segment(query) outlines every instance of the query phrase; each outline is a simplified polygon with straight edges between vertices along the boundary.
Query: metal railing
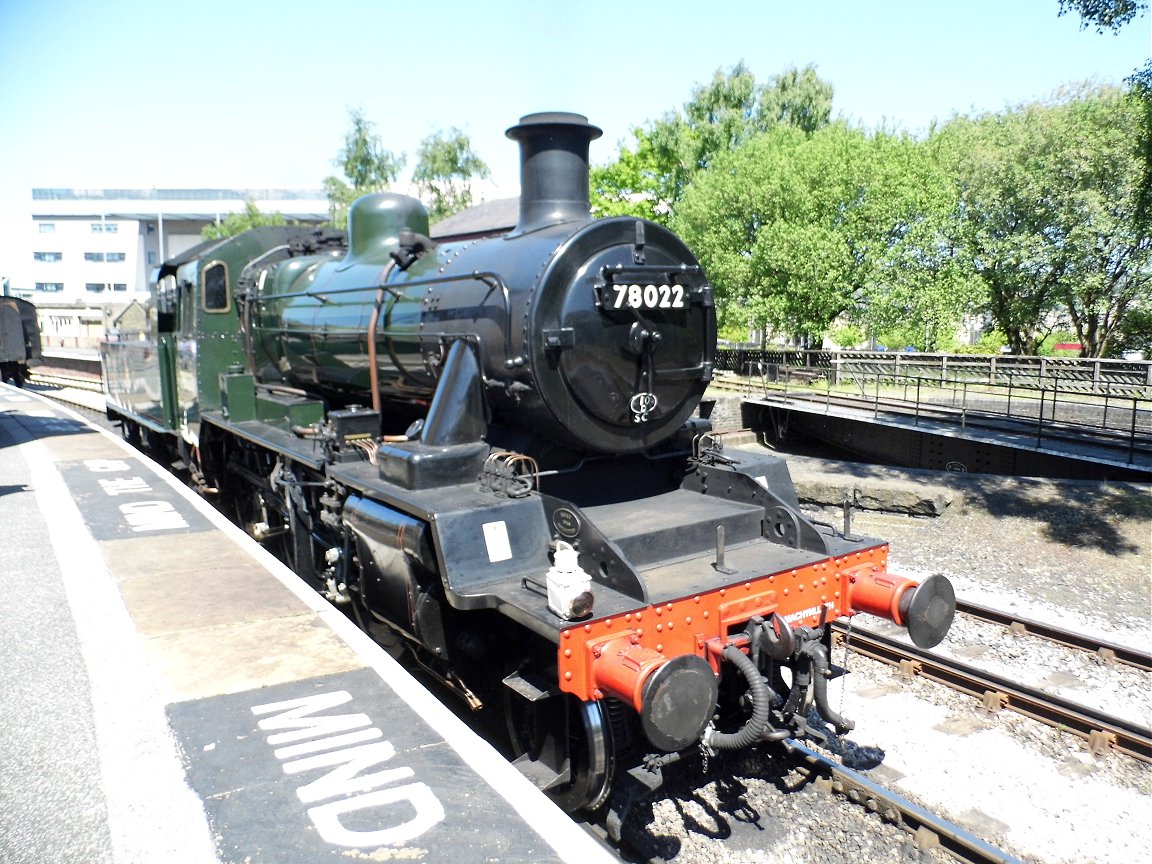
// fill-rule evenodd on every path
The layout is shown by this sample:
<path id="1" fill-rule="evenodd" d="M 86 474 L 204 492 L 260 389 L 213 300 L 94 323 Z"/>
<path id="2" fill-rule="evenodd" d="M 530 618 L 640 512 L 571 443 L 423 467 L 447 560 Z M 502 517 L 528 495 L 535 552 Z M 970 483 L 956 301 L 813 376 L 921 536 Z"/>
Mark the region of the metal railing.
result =
<path id="1" fill-rule="evenodd" d="M 1152 365 L 1146 362 L 964 355 L 890 354 L 879 352 L 796 352 L 760 352 L 763 356 L 744 356 L 739 370 L 745 393 L 773 397 L 801 396 L 811 401 L 824 401 L 827 411 L 837 399 L 845 406 L 871 411 L 874 418 L 882 413 L 908 415 L 916 426 L 929 419 L 958 425 L 961 436 L 974 434 L 977 428 L 1034 439 L 1035 448 L 1074 447 L 1077 436 L 1095 435 L 1084 447 L 1107 448 L 1118 462 L 1147 469 L 1152 461 L 1152 384 L 1147 383 Z"/>
<path id="2" fill-rule="evenodd" d="M 1060 379 L 1065 387 L 1097 388 L 1106 385 L 1139 388 L 1141 398 L 1152 398 L 1152 361 L 1141 361 L 1005 355 L 984 355 L 895 352 L 743 349 L 720 349 L 717 353 L 717 369 L 743 374 L 762 366 L 826 370 L 835 384 L 843 377 L 863 375 L 868 377 L 906 375 L 936 379 L 942 382 L 953 380 L 1022 386 L 1030 382 L 1046 387 L 1051 379 Z"/>

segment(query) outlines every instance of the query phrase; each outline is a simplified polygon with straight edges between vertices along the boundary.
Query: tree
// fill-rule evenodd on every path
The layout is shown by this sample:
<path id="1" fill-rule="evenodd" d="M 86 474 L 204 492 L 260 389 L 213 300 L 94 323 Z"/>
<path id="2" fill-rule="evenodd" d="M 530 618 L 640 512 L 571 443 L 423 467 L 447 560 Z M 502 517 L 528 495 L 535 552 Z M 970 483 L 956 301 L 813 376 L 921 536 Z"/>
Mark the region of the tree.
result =
<path id="1" fill-rule="evenodd" d="M 760 94 L 758 107 L 759 125 L 765 128 L 775 124 L 783 124 L 795 126 L 810 134 L 828 124 L 830 120 L 834 90 L 831 84 L 818 77 L 814 67 L 810 64 L 802 69 L 790 68 L 779 75 L 773 76 Z"/>
<path id="2" fill-rule="evenodd" d="M 288 224 L 285 217 L 278 212 L 268 213 L 263 213 L 251 199 L 245 201 L 244 211 L 227 215 L 222 221 L 205 226 L 201 233 L 204 240 L 223 239 L 236 235 L 252 228 L 264 226 L 276 226 Z"/>
<path id="3" fill-rule="evenodd" d="M 662 172 L 654 170 L 659 158 L 655 152 L 656 145 L 645 130 L 638 128 L 632 131 L 637 142 L 635 150 L 621 149 L 615 162 L 605 166 L 593 166 L 590 170 L 590 198 L 594 212 L 599 216 L 634 216 L 666 224 L 669 215 L 668 206 L 670 196 L 661 183 Z"/>
<path id="4" fill-rule="evenodd" d="M 857 317 L 866 305 L 873 315 L 908 316 L 907 303 L 920 302 L 915 285 L 899 274 L 901 267 L 941 257 L 935 213 L 950 211 L 950 185 L 910 139 L 885 135 L 871 136 L 837 122 L 808 135 L 795 126 L 777 125 L 716 159 L 711 168 L 696 175 L 675 212 L 674 227 L 696 251 L 710 276 L 724 321 L 738 320 L 756 328 L 770 327 L 789 335 L 822 334 L 842 312 Z M 882 286 L 902 280 L 903 300 L 884 301 Z"/>
<path id="5" fill-rule="evenodd" d="M 1080 15 L 1082 30 L 1095 25 L 1098 33 L 1103 33 L 1108 29 L 1114 34 L 1149 8 L 1148 0 L 1060 0 L 1059 16 L 1073 11 Z M 1148 60 L 1142 69 L 1137 69 L 1127 80 L 1135 97 L 1143 101 L 1143 116 L 1140 149 L 1143 162 L 1144 179 L 1137 207 L 1141 220 L 1152 218 L 1152 60 Z"/>
<path id="6" fill-rule="evenodd" d="M 635 151 L 622 150 L 616 165 L 593 171 L 591 181 L 593 210 L 606 213 L 639 215 L 665 222 L 695 172 L 708 166 L 715 156 L 741 143 L 755 133 L 756 91 L 754 75 L 740 62 L 727 73 L 717 69 L 710 84 L 696 87 L 682 112 L 671 112 L 645 129 L 632 130 L 638 144 Z"/>
<path id="7" fill-rule="evenodd" d="M 1117 31 L 1149 7 L 1147 0 L 1059 0 L 1059 15 L 1062 16 L 1070 12 L 1080 15 L 1083 29 L 1094 25 L 1101 34 L 1106 30 Z"/>
<path id="8" fill-rule="evenodd" d="M 1057 213 L 1060 229 L 1067 235 L 1071 253 L 1070 278 L 1062 285 L 1061 298 L 1083 347 L 1082 356 L 1101 357 L 1113 354 L 1115 334 L 1129 313 L 1152 297 L 1152 234 L 1146 214 L 1141 214 L 1141 202 L 1146 198 L 1145 173 L 1139 148 L 1132 145 L 1141 137 L 1144 105 L 1116 88 L 1103 88 L 1085 93 L 1069 102 L 1062 114 L 1067 145 L 1054 161 L 1057 173 L 1070 192 Z"/>
<path id="9" fill-rule="evenodd" d="M 1120 355 L 1127 352 L 1142 352 L 1145 359 L 1152 359 L 1152 302 L 1133 309 L 1125 317 L 1118 329 L 1115 340 L 1116 354 Z"/>
<path id="10" fill-rule="evenodd" d="M 1136 205 L 1137 220 L 1147 229 L 1152 225 L 1152 60 L 1148 60 L 1142 69 L 1135 72 L 1126 80 L 1131 88 L 1130 98 L 1134 100 L 1140 121 L 1137 147 L 1142 164 L 1143 178 L 1139 188 Z"/>
<path id="11" fill-rule="evenodd" d="M 1035 103 L 997 114 L 953 121 L 940 133 L 947 138 L 961 201 L 956 237 L 988 291 L 988 310 L 1014 353 L 1034 354 L 1047 334 L 1067 325 L 1075 330 L 1085 356 L 1106 356 L 1112 349 L 1112 337 L 1130 309 L 1152 292 L 1152 241 L 1138 208 L 1144 169 L 1135 142 L 1139 141 L 1140 103 L 1115 87 L 1080 87 L 1045 103 Z"/>
<path id="12" fill-rule="evenodd" d="M 907 137 L 879 132 L 873 138 L 875 153 L 872 188 L 884 191 L 889 207 L 875 216 L 880 223 L 892 226 L 885 245 L 875 251 L 876 268 L 863 290 L 859 307 L 849 317 L 860 321 L 871 333 L 902 332 L 901 345 L 911 344 L 925 351 L 937 351 L 953 343 L 960 320 L 978 309 L 984 295 L 981 281 L 972 273 L 969 260 L 951 238 L 951 227 L 959 209 L 957 190 L 933 146 Z"/>
<path id="13" fill-rule="evenodd" d="M 420 145 L 413 179 L 428 207 L 430 221 L 434 223 L 470 206 L 472 202 L 471 178 L 488 178 L 490 169 L 472 150 L 469 138 L 458 129 L 452 128 L 445 132 L 437 132 L 423 139 Z"/>
<path id="14" fill-rule="evenodd" d="M 343 149 L 335 164 L 343 170 L 344 180 L 334 175 L 325 178 L 324 185 L 329 202 L 331 222 L 337 227 L 346 227 L 348 208 L 355 199 L 367 193 L 387 190 L 395 180 L 406 161 L 403 153 L 397 155 L 384 148 L 378 136 L 373 133 L 373 124 L 365 118 L 359 109 L 350 111 L 351 129 L 345 136 Z"/>
<path id="15" fill-rule="evenodd" d="M 707 169 L 718 156 L 738 147 L 756 135 L 778 125 L 792 125 L 810 134 L 828 123 L 834 88 L 818 77 L 812 65 L 801 70 L 789 69 L 758 88 L 753 73 L 741 62 L 728 71 L 717 70 L 709 84 L 696 87 L 681 112 L 672 112 L 645 128 L 634 128 L 635 149 L 622 148 L 615 164 L 592 170 L 592 203 L 597 213 L 638 215 L 665 222 L 696 173 Z"/>

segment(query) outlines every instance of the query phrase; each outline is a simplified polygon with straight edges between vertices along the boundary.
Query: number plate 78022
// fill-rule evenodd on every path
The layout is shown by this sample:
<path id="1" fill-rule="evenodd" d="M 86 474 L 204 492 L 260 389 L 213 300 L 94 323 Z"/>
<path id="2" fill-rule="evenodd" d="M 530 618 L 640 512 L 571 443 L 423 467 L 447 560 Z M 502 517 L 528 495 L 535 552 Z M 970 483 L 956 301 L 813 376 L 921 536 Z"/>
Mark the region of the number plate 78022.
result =
<path id="1" fill-rule="evenodd" d="M 601 304 L 603 308 L 620 309 L 682 309 L 686 307 L 685 290 L 683 286 L 675 284 L 650 284 L 644 285 L 633 283 L 631 284 L 608 284 L 601 288 Z"/>

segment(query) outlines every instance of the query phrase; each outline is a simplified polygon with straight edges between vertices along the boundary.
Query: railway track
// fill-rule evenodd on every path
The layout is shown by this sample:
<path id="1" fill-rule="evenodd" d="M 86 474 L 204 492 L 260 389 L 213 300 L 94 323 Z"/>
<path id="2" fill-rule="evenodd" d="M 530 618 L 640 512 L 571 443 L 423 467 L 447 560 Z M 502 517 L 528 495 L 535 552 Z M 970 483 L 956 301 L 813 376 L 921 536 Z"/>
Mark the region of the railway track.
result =
<path id="1" fill-rule="evenodd" d="M 92 392 L 102 392 L 102 385 L 99 377 L 93 377 L 89 375 L 75 374 L 69 374 L 60 370 L 50 370 L 42 373 L 36 369 L 29 380 L 29 384 L 48 387 L 77 389 Z"/>
<path id="2" fill-rule="evenodd" d="M 1021 684 L 961 662 L 925 651 L 877 633 L 837 623 L 833 625 L 839 641 L 853 651 L 897 668 L 905 678 L 920 677 L 937 682 L 981 700 L 983 707 L 990 711 L 1008 709 L 1083 738 L 1093 755 L 1100 755 L 1110 749 L 1152 764 L 1152 729 L 1135 722 L 1115 717 L 1106 712 L 1078 704 L 1036 688 Z M 1029 622 L 1045 633 L 1042 638 L 1106 656 L 1118 650 L 1143 669 L 1149 658 L 1141 652 L 1095 641 L 1090 638 L 1036 622 Z M 1007 619 L 1015 617 L 965 603 L 978 618 L 981 612 L 995 613 L 995 617 Z M 994 620 L 991 613 L 985 620 Z"/>
<path id="3" fill-rule="evenodd" d="M 25 386 L 29 389 L 73 409 L 80 410 L 102 426 L 105 422 L 105 401 L 101 382 L 98 376 L 71 373 L 69 370 L 47 369 L 41 372 L 38 368 Z"/>
<path id="4" fill-rule="evenodd" d="M 1031 635 L 1067 647 L 1094 653 L 1107 662 L 1118 662 L 1147 671 L 1152 671 L 1152 653 L 1061 628 L 1029 618 L 966 601 L 957 600 L 957 611 L 982 621 L 1002 625 L 1015 635 Z"/>
<path id="5" fill-rule="evenodd" d="M 855 771 L 793 739 L 787 739 L 784 743 L 795 760 L 795 768 L 819 788 L 842 795 L 888 822 L 900 825 L 911 834 L 917 849 L 922 850 L 940 847 L 956 860 L 970 864 L 1019 863 L 1019 859 L 979 838 L 962 827 L 918 805 L 901 795 L 886 788 Z"/>

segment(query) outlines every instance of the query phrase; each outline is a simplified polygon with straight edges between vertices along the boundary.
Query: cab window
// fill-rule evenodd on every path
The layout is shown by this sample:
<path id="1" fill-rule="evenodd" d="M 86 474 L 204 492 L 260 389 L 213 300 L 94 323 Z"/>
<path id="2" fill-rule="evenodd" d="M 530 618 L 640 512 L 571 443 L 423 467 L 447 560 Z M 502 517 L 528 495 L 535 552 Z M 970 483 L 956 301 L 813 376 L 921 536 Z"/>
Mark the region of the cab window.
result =
<path id="1" fill-rule="evenodd" d="M 230 299 L 228 285 L 227 265 L 222 262 L 213 262 L 204 269 L 202 277 L 202 308 L 208 312 L 220 312 L 227 311 L 230 307 Z"/>
<path id="2" fill-rule="evenodd" d="M 168 274 L 162 277 L 157 286 L 155 311 L 158 331 L 173 332 L 176 326 L 177 302 L 177 287 L 175 275 Z"/>

